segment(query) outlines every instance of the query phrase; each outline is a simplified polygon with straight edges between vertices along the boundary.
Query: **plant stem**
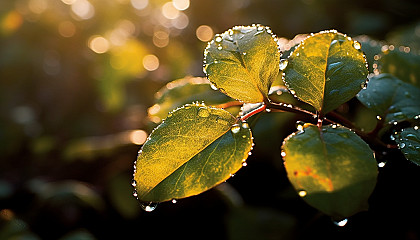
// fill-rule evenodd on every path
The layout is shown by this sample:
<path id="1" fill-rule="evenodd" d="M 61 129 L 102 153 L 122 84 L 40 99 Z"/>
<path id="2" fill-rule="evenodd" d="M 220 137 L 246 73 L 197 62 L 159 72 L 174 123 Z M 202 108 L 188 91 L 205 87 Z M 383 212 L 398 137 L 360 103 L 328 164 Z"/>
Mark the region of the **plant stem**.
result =
<path id="1" fill-rule="evenodd" d="M 290 105 L 292 104 L 281 103 L 277 103 L 269 101 L 266 101 L 265 104 L 267 109 L 274 109 L 286 112 L 288 112 L 306 115 L 307 116 L 316 117 L 316 114 L 306 110 Z"/>
<path id="2" fill-rule="evenodd" d="M 241 115 L 241 119 L 240 117 L 241 121 L 245 121 L 246 120 L 250 117 L 256 114 L 265 110 L 266 110 L 266 105 L 264 104 L 262 105 L 261 106 L 246 114 L 242 116 Z"/>

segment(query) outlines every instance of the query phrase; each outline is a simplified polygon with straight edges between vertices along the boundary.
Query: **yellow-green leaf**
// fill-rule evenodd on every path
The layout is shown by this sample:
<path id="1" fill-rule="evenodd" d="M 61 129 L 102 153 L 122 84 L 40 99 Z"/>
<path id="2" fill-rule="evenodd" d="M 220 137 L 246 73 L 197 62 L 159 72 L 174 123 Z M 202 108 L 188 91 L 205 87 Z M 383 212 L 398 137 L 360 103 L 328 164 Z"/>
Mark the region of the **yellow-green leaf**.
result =
<path id="1" fill-rule="evenodd" d="M 293 52 L 289 57 L 287 61 L 287 66 L 284 71 L 284 81 L 289 90 L 297 96 L 301 100 L 311 105 L 319 112 L 326 113 L 331 111 L 352 98 L 363 88 L 367 79 L 368 70 L 365 57 L 361 50 L 361 44 L 346 36 L 333 30 L 331 31 L 324 31 L 313 35 L 304 40 Z"/>
<path id="2" fill-rule="evenodd" d="M 237 119 L 225 110 L 209 107 L 202 104 L 187 104 L 169 114 L 167 118 L 153 131 L 148 140 L 140 150 L 136 164 L 134 177 L 137 196 L 139 200 L 147 202 L 161 202 L 179 198 L 183 198 L 201 193 L 228 179 L 233 174 L 241 168 L 248 155 L 252 145 L 251 132 L 247 123 L 237 124 Z"/>
<path id="3" fill-rule="evenodd" d="M 185 104 L 191 103 L 195 101 L 199 102 L 204 101 L 208 105 L 213 106 L 219 104 L 234 101 L 223 93 L 213 90 L 208 79 L 201 77 L 186 77 L 184 78 L 175 80 L 168 83 L 155 94 L 156 102 L 148 111 L 152 120 L 157 123 L 164 119 L 170 111 Z"/>
<path id="4" fill-rule="evenodd" d="M 323 126 L 320 130 L 317 126 L 310 124 L 305 124 L 302 129 L 288 137 L 284 142 L 282 148 L 282 154 L 288 177 L 294 187 L 298 193 L 307 203 L 325 213 L 337 219 L 346 218 L 360 211 L 367 209 L 368 205 L 367 201 L 376 184 L 377 172 L 377 164 L 373 152 L 369 147 L 358 135 L 346 128 L 333 125 L 327 126 Z"/>
<path id="5" fill-rule="evenodd" d="M 270 87 L 278 74 L 279 70 L 280 53 L 278 47 L 276 39 L 269 28 L 259 25 L 254 25 L 250 26 L 236 26 L 221 34 L 217 34 L 211 42 L 209 42 L 205 51 L 204 66 L 204 71 L 211 82 L 220 90 L 229 96 L 244 102 L 253 103 L 262 102 L 267 98 Z"/>

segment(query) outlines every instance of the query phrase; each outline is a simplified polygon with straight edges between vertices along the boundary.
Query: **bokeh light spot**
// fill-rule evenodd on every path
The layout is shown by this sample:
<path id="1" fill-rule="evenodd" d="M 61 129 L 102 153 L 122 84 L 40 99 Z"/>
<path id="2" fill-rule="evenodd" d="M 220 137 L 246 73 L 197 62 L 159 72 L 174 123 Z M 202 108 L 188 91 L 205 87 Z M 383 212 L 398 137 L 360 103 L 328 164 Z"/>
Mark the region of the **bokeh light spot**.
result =
<path id="1" fill-rule="evenodd" d="M 0 23 L 0 27 L 3 32 L 8 33 L 14 32 L 16 30 L 22 25 L 23 21 L 22 17 L 19 13 L 15 11 L 10 11 L 12 12 L 8 13 Z"/>
<path id="2" fill-rule="evenodd" d="M 139 10 L 141 10 L 147 7 L 149 3 L 149 1 L 147 0 L 131 0 L 131 5 L 135 8 Z"/>
<path id="3" fill-rule="evenodd" d="M 80 19 L 84 20 L 92 18 L 94 16 L 95 12 L 94 6 L 88 1 L 86 0 L 77 0 L 71 5 L 71 9 L 73 13 L 77 15 Z"/>
<path id="4" fill-rule="evenodd" d="M 28 2 L 28 6 L 29 8 L 33 13 L 40 14 L 46 10 L 48 6 L 47 2 L 44 0 L 31 0 Z"/>
<path id="5" fill-rule="evenodd" d="M 130 141 L 133 143 L 137 145 L 141 145 L 146 141 L 147 137 L 147 133 L 145 131 L 141 130 L 134 130 L 130 132 Z"/>
<path id="6" fill-rule="evenodd" d="M 211 40 L 214 34 L 213 30 L 210 26 L 206 25 L 200 25 L 196 30 L 196 35 L 199 40 L 205 42 L 207 42 Z"/>
<path id="7" fill-rule="evenodd" d="M 190 1 L 188 0 L 173 0 L 172 3 L 174 7 L 178 10 L 182 11 L 188 9 L 190 5 Z"/>
<path id="8" fill-rule="evenodd" d="M 158 57 L 152 54 L 148 54 L 150 55 L 146 55 L 143 59 L 143 65 L 145 69 L 149 71 L 153 71 L 159 68 L 159 61 Z"/>
<path id="9" fill-rule="evenodd" d="M 103 53 L 107 52 L 109 49 L 109 41 L 103 37 L 101 36 L 95 36 L 91 37 L 88 44 L 90 49 L 96 53 L 100 54 Z"/>
<path id="10" fill-rule="evenodd" d="M 70 21 L 64 21 L 60 23 L 58 27 L 58 30 L 61 36 L 66 37 L 70 37 L 74 36 L 74 35 L 76 31 L 76 26 Z"/>
<path id="11" fill-rule="evenodd" d="M 175 8 L 173 4 L 170 2 L 168 2 L 163 5 L 161 11 L 162 9 L 162 14 L 165 18 L 170 19 L 176 19 L 179 15 L 180 14 L 179 10 Z"/>

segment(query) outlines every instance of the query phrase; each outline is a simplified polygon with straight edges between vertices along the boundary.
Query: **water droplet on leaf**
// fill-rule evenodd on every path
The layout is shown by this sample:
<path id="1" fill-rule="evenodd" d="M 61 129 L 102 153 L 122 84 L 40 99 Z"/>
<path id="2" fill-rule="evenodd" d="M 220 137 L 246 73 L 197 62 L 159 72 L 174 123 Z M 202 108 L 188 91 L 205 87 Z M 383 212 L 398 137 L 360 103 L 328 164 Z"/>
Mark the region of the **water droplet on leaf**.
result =
<path id="1" fill-rule="evenodd" d="M 299 196 L 301 197 L 305 197 L 307 194 L 308 193 L 304 190 L 300 190 L 298 193 Z"/>
<path id="2" fill-rule="evenodd" d="M 359 42 L 355 41 L 354 40 L 353 46 L 355 49 L 360 50 L 361 48 L 361 44 Z"/>
<path id="3" fill-rule="evenodd" d="M 244 128 L 249 128 L 249 127 L 248 123 L 244 122 L 242 124 L 243 129 Z"/>
<path id="4" fill-rule="evenodd" d="M 349 219 L 342 219 L 344 220 L 337 221 L 333 221 L 336 226 L 343 227 L 347 224 L 348 220 Z"/>
<path id="5" fill-rule="evenodd" d="M 236 134 L 237 133 L 240 131 L 240 128 L 238 124 L 234 124 L 236 125 L 233 125 L 231 129 L 232 133 Z"/>
<path id="6" fill-rule="evenodd" d="M 280 62 L 280 63 L 279 67 L 280 71 L 284 71 L 288 64 L 288 60 L 282 59 Z"/>
<path id="7" fill-rule="evenodd" d="M 142 203 L 140 204 L 142 209 L 146 211 L 147 212 L 151 212 L 156 209 L 156 208 L 158 204 L 158 203 L 149 202 L 147 203 Z"/>
<path id="8" fill-rule="evenodd" d="M 204 118 L 209 117 L 210 113 L 210 111 L 205 107 L 200 107 L 198 110 L 198 116 L 199 116 Z"/>
<path id="9" fill-rule="evenodd" d="M 386 162 L 379 162 L 378 165 L 379 168 L 381 168 L 385 166 L 386 164 Z"/>
<path id="10" fill-rule="evenodd" d="M 216 36 L 215 41 L 219 43 L 223 41 L 221 40 L 223 40 L 221 36 Z"/>

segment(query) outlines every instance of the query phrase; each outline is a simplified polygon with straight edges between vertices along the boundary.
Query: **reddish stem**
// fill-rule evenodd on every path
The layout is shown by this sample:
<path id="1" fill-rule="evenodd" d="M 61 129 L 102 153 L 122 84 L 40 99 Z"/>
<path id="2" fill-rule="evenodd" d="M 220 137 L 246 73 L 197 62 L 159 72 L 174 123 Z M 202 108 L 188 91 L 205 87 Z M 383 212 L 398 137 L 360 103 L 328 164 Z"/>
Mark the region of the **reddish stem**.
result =
<path id="1" fill-rule="evenodd" d="M 240 117 L 241 121 L 245 121 L 246 120 L 250 117 L 265 110 L 266 109 L 266 105 L 264 103 L 263 105 L 246 114 L 242 116 L 241 115 L 241 119 Z"/>

